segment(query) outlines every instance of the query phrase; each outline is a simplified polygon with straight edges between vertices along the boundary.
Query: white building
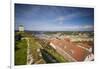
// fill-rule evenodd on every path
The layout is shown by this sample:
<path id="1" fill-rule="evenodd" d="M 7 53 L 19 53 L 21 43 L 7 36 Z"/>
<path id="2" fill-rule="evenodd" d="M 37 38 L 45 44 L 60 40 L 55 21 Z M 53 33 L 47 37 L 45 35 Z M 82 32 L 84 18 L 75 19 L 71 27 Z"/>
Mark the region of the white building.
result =
<path id="1" fill-rule="evenodd" d="M 22 25 L 19 26 L 19 31 L 22 32 L 24 31 L 24 26 Z"/>

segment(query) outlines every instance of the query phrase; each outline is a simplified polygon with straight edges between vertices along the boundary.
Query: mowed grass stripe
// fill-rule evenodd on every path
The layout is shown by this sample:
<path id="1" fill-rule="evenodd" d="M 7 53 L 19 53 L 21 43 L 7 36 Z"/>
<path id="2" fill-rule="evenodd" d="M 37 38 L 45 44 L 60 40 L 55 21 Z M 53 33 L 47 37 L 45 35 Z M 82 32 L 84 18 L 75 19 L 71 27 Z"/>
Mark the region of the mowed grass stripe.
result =
<path id="1" fill-rule="evenodd" d="M 16 41 L 17 42 L 16 46 L 18 47 L 18 50 L 15 50 L 15 65 L 25 65 L 27 62 L 26 58 L 27 60 L 27 42 L 24 38 L 24 40 Z"/>

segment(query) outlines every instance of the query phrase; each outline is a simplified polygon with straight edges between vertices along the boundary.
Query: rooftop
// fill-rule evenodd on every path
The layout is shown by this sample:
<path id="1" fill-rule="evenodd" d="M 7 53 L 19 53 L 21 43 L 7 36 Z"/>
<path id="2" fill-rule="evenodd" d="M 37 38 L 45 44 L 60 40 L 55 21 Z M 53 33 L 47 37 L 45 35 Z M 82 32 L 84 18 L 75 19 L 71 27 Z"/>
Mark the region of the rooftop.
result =
<path id="1" fill-rule="evenodd" d="M 66 53 L 68 54 L 76 60 L 79 61 L 83 61 L 87 55 L 89 55 L 91 52 L 88 50 L 92 47 L 91 46 L 84 44 L 80 44 L 71 42 L 70 39 L 66 38 L 62 39 L 53 38 L 50 40 L 50 44 L 51 42 L 54 46 L 53 47 L 55 46 L 56 49 L 60 48 L 61 49 Z"/>

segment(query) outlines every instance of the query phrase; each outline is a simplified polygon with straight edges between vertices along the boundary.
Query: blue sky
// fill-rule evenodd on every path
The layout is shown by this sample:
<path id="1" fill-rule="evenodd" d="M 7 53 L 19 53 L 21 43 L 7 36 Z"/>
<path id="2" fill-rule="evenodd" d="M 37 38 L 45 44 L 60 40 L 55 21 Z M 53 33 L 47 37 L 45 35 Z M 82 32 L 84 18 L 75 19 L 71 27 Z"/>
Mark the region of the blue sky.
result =
<path id="1" fill-rule="evenodd" d="M 25 28 L 25 30 L 38 31 L 93 31 L 94 21 L 94 9 L 92 8 L 73 7 L 69 7 L 55 6 L 39 5 L 23 4 L 15 4 L 15 29 L 18 30 L 19 25 L 23 25 Z"/>

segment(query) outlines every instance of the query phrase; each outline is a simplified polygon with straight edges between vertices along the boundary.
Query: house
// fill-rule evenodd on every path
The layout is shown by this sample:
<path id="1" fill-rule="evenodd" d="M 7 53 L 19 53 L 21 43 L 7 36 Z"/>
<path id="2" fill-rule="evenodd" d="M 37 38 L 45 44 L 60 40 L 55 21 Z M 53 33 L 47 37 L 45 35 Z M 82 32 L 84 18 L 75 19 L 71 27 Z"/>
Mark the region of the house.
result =
<path id="1" fill-rule="evenodd" d="M 88 55 L 92 53 L 92 47 L 88 45 L 83 44 L 81 45 L 80 45 L 76 43 L 71 42 L 70 39 L 66 38 L 61 39 L 53 38 L 50 40 L 50 46 L 52 46 L 57 52 L 63 56 L 66 60 L 74 62 L 72 61 L 84 61 L 85 59 L 85 57 L 86 59 Z"/>
<path id="2" fill-rule="evenodd" d="M 24 26 L 22 25 L 19 26 L 19 31 L 22 32 L 24 32 Z"/>

